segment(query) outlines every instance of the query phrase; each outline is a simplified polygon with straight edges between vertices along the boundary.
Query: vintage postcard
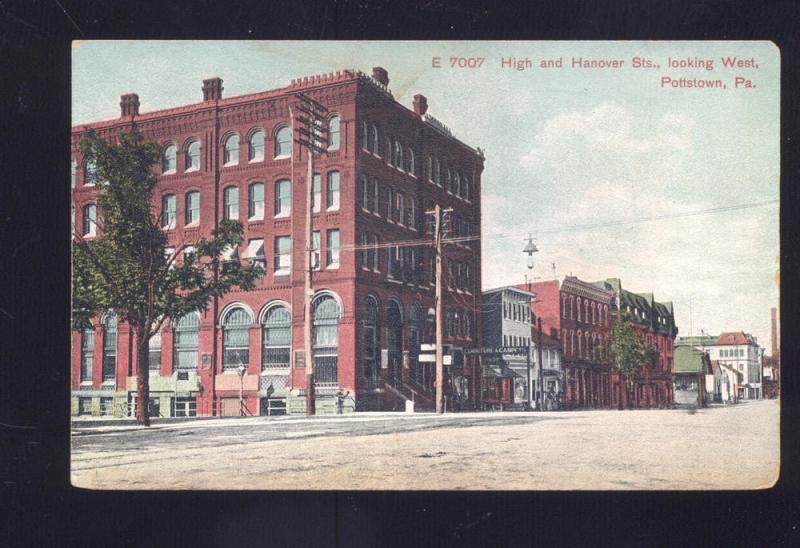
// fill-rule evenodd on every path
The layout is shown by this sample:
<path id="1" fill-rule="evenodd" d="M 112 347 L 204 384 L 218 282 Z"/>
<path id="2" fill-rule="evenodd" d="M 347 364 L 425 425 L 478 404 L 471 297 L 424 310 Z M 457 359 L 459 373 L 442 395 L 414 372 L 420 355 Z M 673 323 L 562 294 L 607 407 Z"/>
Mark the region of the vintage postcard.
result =
<path id="1" fill-rule="evenodd" d="M 780 50 L 768 41 L 615 42 L 87 41 L 72 44 L 72 213 L 71 480 L 78 487 L 121 490 L 648 490 L 765 489 L 779 479 L 779 144 Z"/>

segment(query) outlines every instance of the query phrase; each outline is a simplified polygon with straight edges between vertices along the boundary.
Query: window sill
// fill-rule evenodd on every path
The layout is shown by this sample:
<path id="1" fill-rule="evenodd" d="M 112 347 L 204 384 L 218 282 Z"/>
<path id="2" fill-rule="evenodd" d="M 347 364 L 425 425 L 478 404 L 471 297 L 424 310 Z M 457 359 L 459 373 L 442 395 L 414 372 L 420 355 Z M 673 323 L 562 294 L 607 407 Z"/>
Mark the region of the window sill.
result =
<path id="1" fill-rule="evenodd" d="M 190 223 L 184 225 L 184 228 L 195 228 L 199 227 L 200 224 L 199 221 L 194 221 Z"/>
<path id="2" fill-rule="evenodd" d="M 197 168 L 189 168 L 184 171 L 184 173 L 196 173 L 200 171 L 199 167 L 195 167 Z"/>
<path id="3" fill-rule="evenodd" d="M 340 209 L 337 205 L 336 207 L 331 207 L 326 209 L 326 212 L 339 212 L 339 208 Z"/>
<path id="4" fill-rule="evenodd" d="M 249 160 L 248 159 L 248 164 L 264 163 L 264 158 L 262 157 L 260 158 L 256 158 Z"/>
<path id="5" fill-rule="evenodd" d="M 263 216 L 261 217 L 251 217 L 247 219 L 248 221 L 248 223 L 258 222 L 262 222 L 264 221 L 264 217 Z"/>
<path id="6" fill-rule="evenodd" d="M 174 175 L 178 172 L 175 170 L 170 170 L 172 171 L 162 172 L 161 174 L 162 176 L 167 175 Z"/>
<path id="7" fill-rule="evenodd" d="M 273 276 L 276 277 L 287 277 L 291 274 L 289 269 L 286 270 L 282 270 L 274 271 Z"/>
<path id="8" fill-rule="evenodd" d="M 222 168 L 235 167 L 239 165 L 238 162 L 236 163 L 227 163 L 223 164 Z"/>
<path id="9" fill-rule="evenodd" d="M 281 156 L 276 156 L 272 159 L 277 160 L 281 160 L 290 159 L 291 157 L 291 155 L 279 155 Z"/>
<path id="10" fill-rule="evenodd" d="M 340 268 L 340 264 L 338 263 L 334 264 L 328 265 L 324 268 L 327 270 L 337 270 Z"/>
<path id="11" fill-rule="evenodd" d="M 274 216 L 274 219 L 286 219 L 290 217 L 291 216 L 290 212 L 288 213 L 284 213 L 278 214 Z"/>

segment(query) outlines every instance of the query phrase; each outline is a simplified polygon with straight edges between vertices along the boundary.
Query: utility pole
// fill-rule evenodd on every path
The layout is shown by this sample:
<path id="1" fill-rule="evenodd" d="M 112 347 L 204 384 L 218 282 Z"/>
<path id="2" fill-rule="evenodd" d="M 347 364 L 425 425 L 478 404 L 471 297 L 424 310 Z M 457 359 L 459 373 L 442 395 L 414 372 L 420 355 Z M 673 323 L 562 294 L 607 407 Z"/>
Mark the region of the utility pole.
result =
<path id="1" fill-rule="evenodd" d="M 538 336 L 537 347 L 538 369 L 539 373 L 538 377 L 539 393 L 539 410 L 544 410 L 543 372 L 542 351 L 542 326 L 541 317 L 537 317 L 537 332 Z"/>
<path id="2" fill-rule="evenodd" d="M 307 150 L 305 249 L 304 265 L 305 273 L 304 296 L 304 354 L 306 374 L 306 415 L 311 416 L 315 414 L 314 363 L 313 358 L 312 333 L 313 318 L 312 311 L 313 287 L 312 283 L 313 267 L 313 196 L 314 155 L 326 152 L 324 146 L 327 140 L 324 134 L 326 130 L 324 126 L 327 108 L 304 94 L 298 92 L 294 95 L 301 101 L 295 107 L 306 116 L 296 116 L 300 126 L 294 129 L 299 135 L 293 140 Z M 293 126 L 295 118 L 290 108 L 290 113 Z"/>
<path id="3" fill-rule="evenodd" d="M 435 348 L 436 382 L 435 383 L 435 410 L 437 414 L 443 413 L 443 379 L 444 375 L 443 356 L 443 349 L 442 345 L 443 339 L 442 296 L 442 262 L 441 223 L 441 207 L 436 203 L 434 210 L 434 218 L 435 274 Z"/>

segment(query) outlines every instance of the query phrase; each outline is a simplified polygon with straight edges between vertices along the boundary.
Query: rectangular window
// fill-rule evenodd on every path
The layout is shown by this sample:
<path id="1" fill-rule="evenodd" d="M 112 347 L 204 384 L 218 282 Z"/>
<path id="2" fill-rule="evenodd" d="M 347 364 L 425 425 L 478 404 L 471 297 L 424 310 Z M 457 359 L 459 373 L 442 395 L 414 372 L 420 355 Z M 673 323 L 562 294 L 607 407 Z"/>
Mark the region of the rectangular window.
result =
<path id="1" fill-rule="evenodd" d="M 281 180 L 276 182 L 275 193 L 275 217 L 282 217 L 290 215 L 291 209 L 291 188 L 289 180 Z"/>
<path id="2" fill-rule="evenodd" d="M 386 192 L 387 200 L 387 213 L 386 217 L 387 221 L 393 221 L 394 217 L 393 212 L 394 207 L 393 206 L 393 194 L 391 189 L 387 189 L 387 194 Z"/>
<path id="3" fill-rule="evenodd" d="M 371 203 L 371 198 L 368 178 L 365 175 L 361 180 L 362 204 L 362 209 L 368 211 L 369 211 Z"/>
<path id="4" fill-rule="evenodd" d="M 264 187 L 263 183 L 253 183 L 249 189 L 249 201 L 248 212 L 249 220 L 264 220 Z"/>
<path id="5" fill-rule="evenodd" d="M 319 270 L 321 266 L 320 247 L 321 249 L 321 236 L 319 231 L 314 231 L 312 234 L 312 266 L 313 270 Z"/>
<path id="6" fill-rule="evenodd" d="M 116 368 L 117 336 L 116 329 L 110 329 L 106 328 L 104 332 L 103 372 L 103 381 L 113 381 L 115 378 Z"/>
<path id="7" fill-rule="evenodd" d="M 200 218 L 200 192 L 190 192 L 186 194 L 185 203 L 185 225 L 191 225 L 199 222 Z"/>
<path id="8" fill-rule="evenodd" d="M 173 416 L 178 417 L 191 417 L 196 416 L 196 398 L 192 397 L 174 397 L 174 409 Z"/>
<path id="9" fill-rule="evenodd" d="M 369 252 L 369 235 L 366 233 L 362 233 L 361 250 L 361 260 L 362 268 L 367 269 L 369 268 L 370 261 Z"/>
<path id="10" fill-rule="evenodd" d="M 275 259 L 274 257 L 275 271 L 275 275 L 289 275 L 291 268 L 291 236 L 280 236 L 275 238 Z"/>
<path id="11" fill-rule="evenodd" d="M 175 228 L 176 224 L 177 210 L 176 199 L 175 195 L 166 195 L 162 197 L 162 227 L 170 229 Z"/>
<path id="12" fill-rule="evenodd" d="M 239 214 L 239 189 L 236 187 L 229 187 L 224 190 L 223 203 L 224 201 L 224 220 L 238 220 Z"/>
<path id="13" fill-rule="evenodd" d="M 92 398 L 85 397 L 78 398 L 79 407 L 78 414 L 81 415 L 89 415 L 93 412 L 91 408 Z"/>
<path id="14" fill-rule="evenodd" d="M 405 223 L 405 215 L 404 194 L 399 192 L 396 195 L 396 213 L 397 217 L 396 219 L 399 224 L 404 225 Z"/>
<path id="15" fill-rule="evenodd" d="M 328 172 L 327 179 L 327 211 L 335 211 L 339 210 L 340 200 L 340 173 L 337 171 Z"/>
<path id="16" fill-rule="evenodd" d="M 81 361 L 80 378 L 81 382 L 88 382 L 92 381 L 94 348 L 94 339 L 95 331 L 88 329 L 83 331 L 82 337 L 81 356 Z"/>
<path id="17" fill-rule="evenodd" d="M 263 268 L 265 268 L 266 264 L 264 249 L 264 241 L 261 237 L 257 239 L 250 239 L 248 243 L 247 254 L 247 258 L 250 265 L 258 264 Z"/>
<path id="18" fill-rule="evenodd" d="M 379 265 L 380 260 L 379 251 L 379 238 L 377 235 L 373 235 L 373 241 L 372 260 L 373 270 L 377 272 L 380 270 Z"/>
<path id="19" fill-rule="evenodd" d="M 379 215 L 380 209 L 380 205 L 379 200 L 380 202 L 379 182 L 377 178 L 373 182 L 373 212 Z"/>
<path id="20" fill-rule="evenodd" d="M 329 268 L 338 268 L 340 255 L 340 233 L 338 229 L 327 230 L 326 251 L 326 263 Z"/>
<path id="21" fill-rule="evenodd" d="M 312 211 L 316 213 L 321 211 L 322 196 L 321 183 L 321 176 L 319 173 L 315 173 L 313 177 L 312 205 Z"/>
<path id="22" fill-rule="evenodd" d="M 161 366 L 161 353 L 162 351 L 161 334 L 157 333 L 152 336 L 149 342 L 149 371 L 158 371 Z"/>

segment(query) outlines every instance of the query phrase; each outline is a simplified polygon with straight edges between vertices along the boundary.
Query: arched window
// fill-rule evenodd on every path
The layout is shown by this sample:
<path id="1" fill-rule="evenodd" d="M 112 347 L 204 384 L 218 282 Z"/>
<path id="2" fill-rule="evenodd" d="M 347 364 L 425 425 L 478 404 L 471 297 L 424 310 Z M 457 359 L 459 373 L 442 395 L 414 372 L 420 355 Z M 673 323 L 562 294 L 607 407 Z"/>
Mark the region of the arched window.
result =
<path id="1" fill-rule="evenodd" d="M 73 159 L 71 162 L 71 188 L 75 188 L 76 186 L 77 164 L 77 162 Z"/>
<path id="2" fill-rule="evenodd" d="M 591 321 L 592 325 L 595 325 L 596 323 L 595 310 L 595 302 L 592 301 L 591 304 Z"/>
<path id="3" fill-rule="evenodd" d="M 177 200 L 175 195 L 171 194 L 167 194 L 162 197 L 162 228 L 170 229 L 174 229 L 176 225 L 177 213 Z"/>
<path id="4" fill-rule="evenodd" d="M 83 236 L 94 237 L 96 234 L 97 219 L 96 210 L 96 204 L 88 204 L 83 209 Z"/>
<path id="5" fill-rule="evenodd" d="M 376 214 L 380 215 L 380 188 L 379 181 L 376 177 L 373 181 L 373 207 L 372 211 Z"/>
<path id="6" fill-rule="evenodd" d="M 200 167 L 200 143 L 196 140 L 192 140 L 186 148 L 185 157 L 185 172 L 199 171 Z"/>
<path id="7" fill-rule="evenodd" d="M 469 177 L 464 176 L 462 181 L 462 185 L 463 197 L 466 201 L 471 201 L 471 186 Z"/>
<path id="8" fill-rule="evenodd" d="M 264 184 L 261 182 L 256 182 L 249 186 L 248 216 L 249 220 L 264 220 Z"/>
<path id="9" fill-rule="evenodd" d="M 454 188 L 453 192 L 456 196 L 461 197 L 461 180 L 460 173 L 456 170 L 454 177 Z"/>
<path id="10" fill-rule="evenodd" d="M 435 184 L 441 187 L 441 178 L 440 163 L 438 159 L 434 157 L 433 164 L 433 168 L 434 180 Z"/>
<path id="11" fill-rule="evenodd" d="M 249 141 L 248 160 L 251 162 L 264 161 L 264 133 L 262 129 L 258 129 L 253 131 L 250 137 Z"/>
<path id="12" fill-rule="evenodd" d="M 338 327 L 341 313 L 339 305 L 335 298 L 328 294 L 316 296 L 312 305 L 314 310 L 313 333 L 312 339 L 315 380 L 318 385 L 336 386 L 338 382 Z"/>
<path id="13" fill-rule="evenodd" d="M 165 147 L 162 156 L 162 174 L 171 174 L 176 172 L 177 148 L 174 144 L 170 144 Z"/>
<path id="14" fill-rule="evenodd" d="M 363 317 L 362 318 L 362 334 L 363 348 L 362 352 L 363 360 L 363 374 L 368 388 L 377 388 L 380 374 L 380 369 L 378 357 L 378 306 L 377 299 L 370 294 L 365 300 Z"/>
<path id="15" fill-rule="evenodd" d="M 577 333 L 577 353 L 578 357 L 582 357 L 583 355 L 583 347 L 582 343 L 583 339 L 581 330 L 578 330 Z"/>
<path id="16" fill-rule="evenodd" d="M 448 193 L 452 193 L 452 175 L 448 166 L 445 169 L 445 187 L 444 187 Z"/>
<path id="17" fill-rule="evenodd" d="M 569 298 L 570 318 L 571 319 L 575 319 L 575 305 L 574 296 L 571 295 Z"/>
<path id="18" fill-rule="evenodd" d="M 283 126 L 275 133 L 275 144 L 274 157 L 277 159 L 287 158 L 291 157 L 292 148 L 291 143 L 291 139 L 292 137 L 290 127 Z"/>
<path id="19" fill-rule="evenodd" d="M 103 368 L 102 372 L 103 376 L 103 382 L 115 380 L 116 368 L 117 342 L 117 317 L 115 313 L 110 312 L 103 318 Z"/>
<path id="20" fill-rule="evenodd" d="M 470 313 L 464 313 L 464 337 L 468 338 L 472 338 L 472 322 Z"/>
<path id="21" fill-rule="evenodd" d="M 379 135 L 377 127 L 373 125 L 371 130 L 372 134 L 371 144 L 369 148 L 370 152 L 375 154 L 379 154 Z"/>
<path id="22" fill-rule="evenodd" d="M 240 366 L 249 367 L 249 328 L 251 321 L 250 316 L 247 311 L 242 308 L 234 308 L 227 313 L 223 321 L 223 370 L 237 370 Z"/>
<path id="23" fill-rule="evenodd" d="M 96 162 L 92 159 L 88 159 L 85 164 L 84 173 L 84 185 L 89 186 L 95 185 L 98 180 L 98 176 Z"/>
<path id="24" fill-rule="evenodd" d="M 199 329 L 200 319 L 199 314 L 193 312 L 185 315 L 176 322 L 173 329 L 173 364 L 175 369 L 182 370 L 193 370 L 197 369 L 199 344 Z"/>
<path id="25" fill-rule="evenodd" d="M 282 305 L 277 305 L 269 309 L 265 316 L 262 331 L 263 344 L 262 361 L 262 369 L 283 368 L 290 368 L 291 330 L 291 315 L 288 309 Z"/>
<path id="26" fill-rule="evenodd" d="M 408 224 L 409 228 L 416 230 L 417 217 L 416 208 L 416 201 L 413 196 L 409 197 L 408 208 Z"/>
<path id="27" fill-rule="evenodd" d="M 578 321 L 582 321 L 582 300 L 579 296 L 577 299 L 577 314 L 578 312 L 577 319 Z"/>
<path id="28" fill-rule="evenodd" d="M 433 182 L 434 182 L 433 169 L 433 160 L 431 156 L 429 156 L 428 155 L 426 164 L 427 170 L 427 175 L 428 181 Z"/>
<path id="29" fill-rule="evenodd" d="M 80 380 L 82 382 L 91 382 L 93 373 L 94 348 L 95 332 L 93 327 L 89 327 L 82 332 L 81 349 Z"/>
<path id="30" fill-rule="evenodd" d="M 589 323 L 589 301 L 585 299 L 584 304 L 584 322 Z"/>
<path id="31" fill-rule="evenodd" d="M 328 151 L 335 151 L 340 149 L 340 118 L 337 114 L 330 117 L 328 124 Z"/>
<path id="32" fill-rule="evenodd" d="M 223 216 L 224 220 L 238 220 L 239 216 L 239 187 L 231 186 L 224 189 L 223 198 Z"/>
<path id="33" fill-rule="evenodd" d="M 232 134 L 226 139 L 224 144 L 223 161 L 224 165 L 227 166 L 238 165 L 239 161 L 239 138 L 237 134 Z"/>
<path id="34" fill-rule="evenodd" d="M 404 166 L 403 157 L 403 147 L 399 141 L 395 141 L 394 146 L 394 165 L 402 170 Z"/>
<path id="35" fill-rule="evenodd" d="M 405 168 L 407 172 L 411 175 L 415 175 L 416 169 L 415 163 L 415 159 L 413 149 L 407 147 L 406 152 L 406 161 Z"/>
<path id="36" fill-rule="evenodd" d="M 385 159 L 388 165 L 393 165 L 393 147 L 391 138 L 387 136 L 385 142 Z"/>
<path id="37" fill-rule="evenodd" d="M 567 317 L 566 312 L 566 308 L 567 296 L 564 294 L 561 295 L 562 309 L 562 318 L 566 318 Z"/>

